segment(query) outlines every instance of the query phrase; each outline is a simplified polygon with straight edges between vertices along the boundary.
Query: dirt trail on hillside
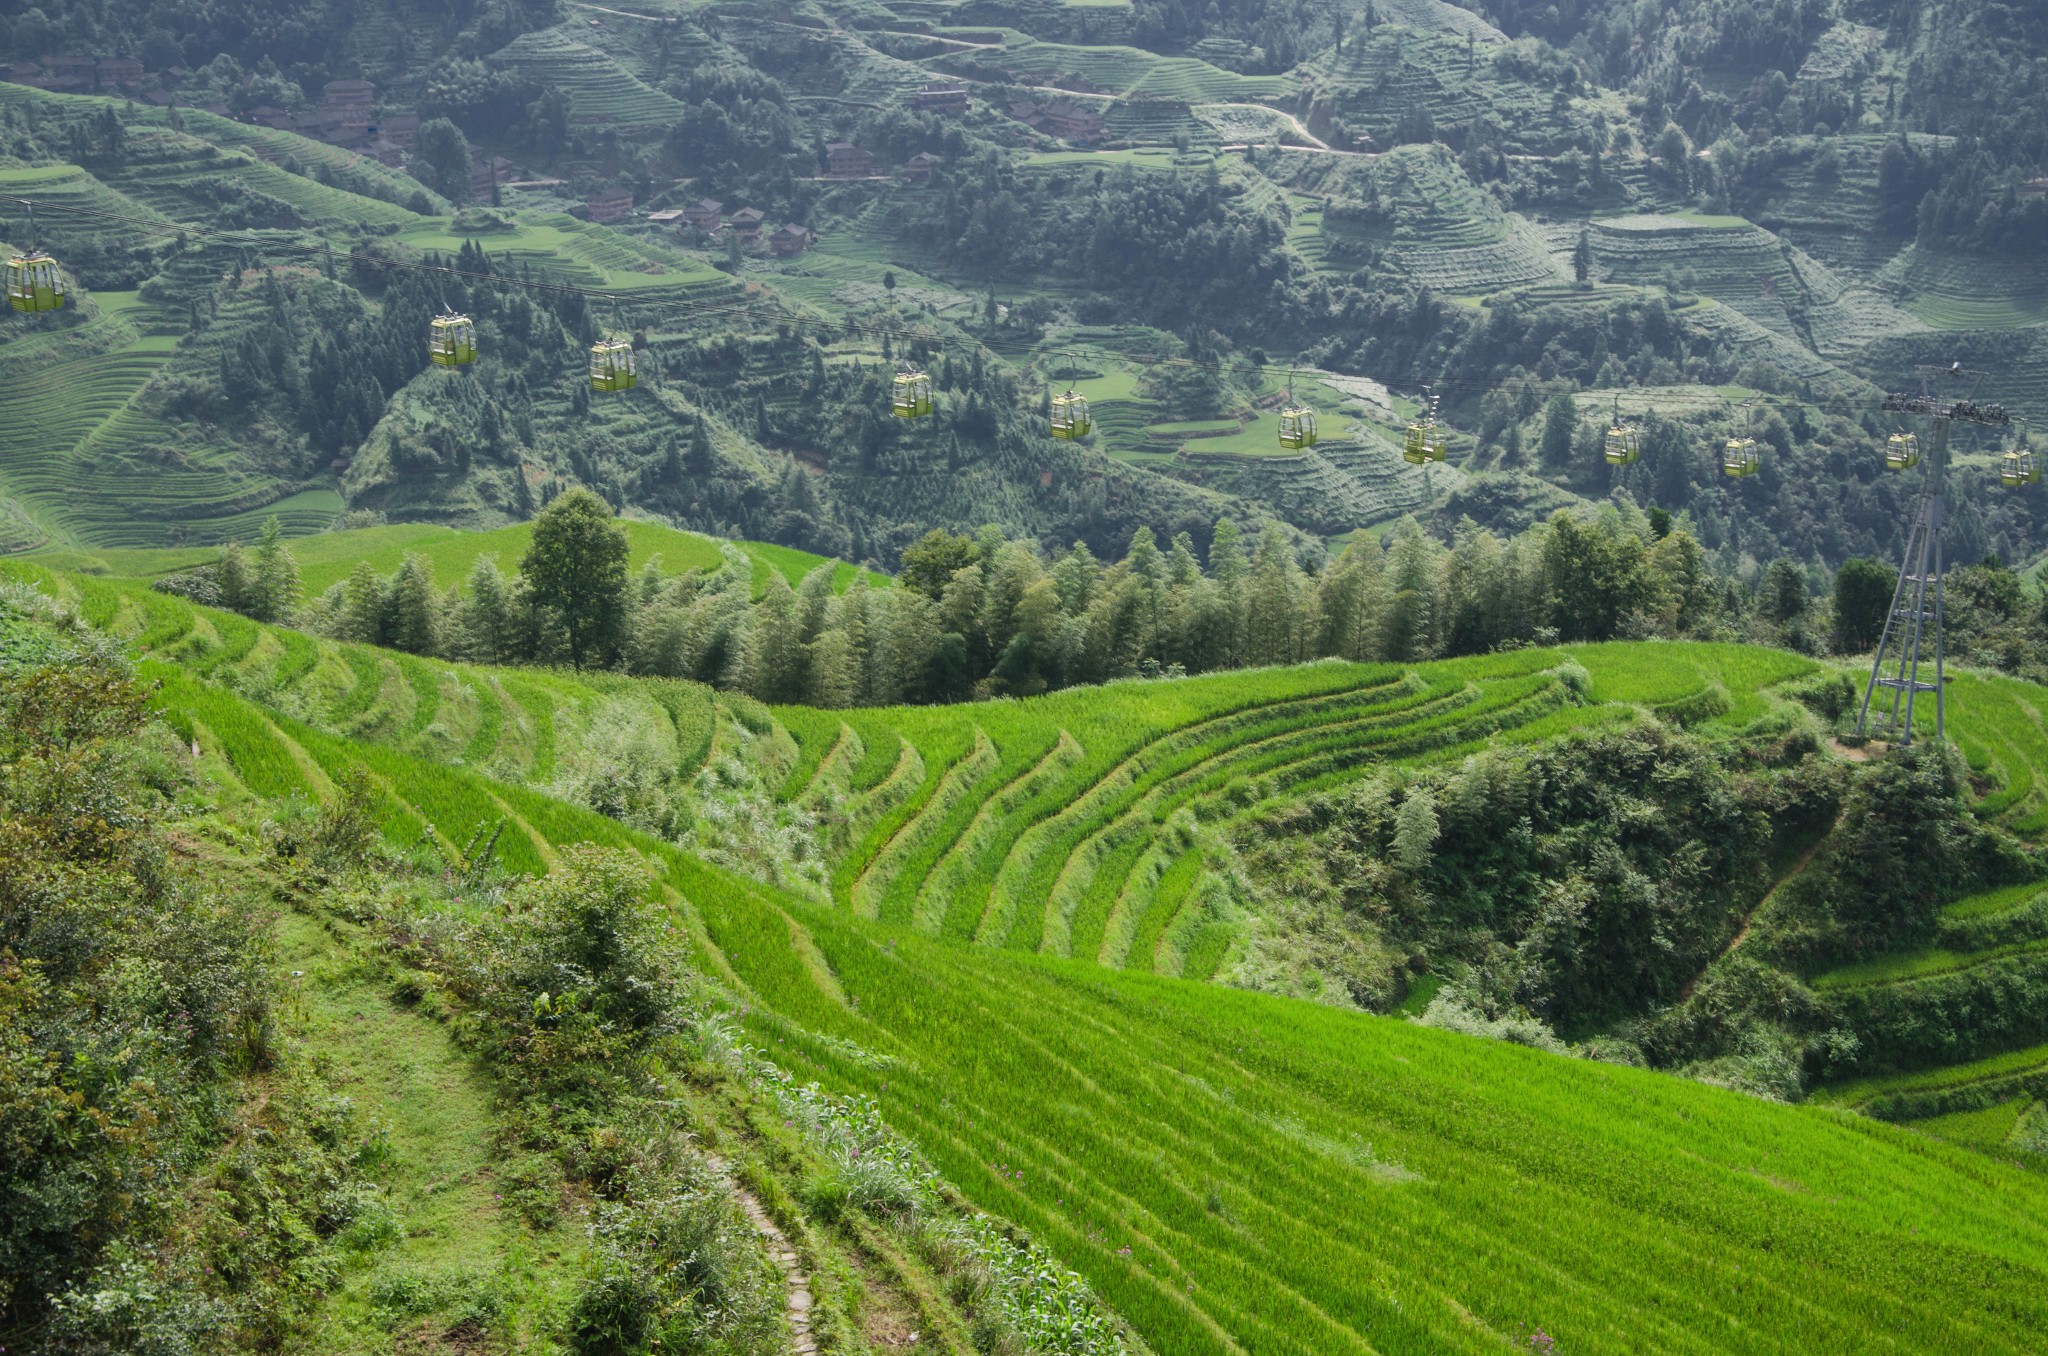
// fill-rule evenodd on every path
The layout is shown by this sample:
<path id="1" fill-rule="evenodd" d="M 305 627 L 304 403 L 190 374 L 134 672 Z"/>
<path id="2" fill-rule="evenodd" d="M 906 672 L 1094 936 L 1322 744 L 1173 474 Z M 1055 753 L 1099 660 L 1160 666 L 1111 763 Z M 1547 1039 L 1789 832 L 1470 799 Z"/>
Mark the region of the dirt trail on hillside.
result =
<path id="1" fill-rule="evenodd" d="M 743 1186 L 731 1172 L 727 1161 L 715 1154 L 706 1154 L 708 1161 L 724 1176 L 739 1199 L 750 1221 L 761 1236 L 770 1257 L 783 1274 L 786 1287 L 785 1313 L 792 1332 L 792 1351 L 800 1356 L 810 1356 L 818 1350 L 811 1330 L 810 1311 L 814 1303 L 809 1278 L 802 1268 L 795 1249 L 755 1196 Z"/>
<path id="2" fill-rule="evenodd" d="M 1785 873 L 1744 917 L 1737 931 L 1731 938 L 1700 971 L 1682 987 L 1677 1002 L 1682 1004 L 1689 999 L 1697 984 L 1707 971 L 1741 945 L 1749 934 L 1754 918 L 1776 895 L 1786 884 L 1805 872 L 1820 848 L 1832 832 L 1832 825 L 1830 831 L 1820 835 L 1805 850 L 1789 870 Z"/>

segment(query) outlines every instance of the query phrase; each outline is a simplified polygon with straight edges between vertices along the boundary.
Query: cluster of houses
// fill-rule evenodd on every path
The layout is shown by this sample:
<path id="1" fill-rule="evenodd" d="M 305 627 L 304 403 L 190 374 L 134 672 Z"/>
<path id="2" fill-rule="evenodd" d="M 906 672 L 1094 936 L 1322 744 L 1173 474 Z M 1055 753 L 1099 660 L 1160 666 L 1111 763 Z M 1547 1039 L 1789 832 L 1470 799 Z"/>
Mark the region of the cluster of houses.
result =
<path id="1" fill-rule="evenodd" d="M 405 156 L 416 140 L 421 118 L 411 113 L 377 113 L 375 84 L 363 79 L 332 80 L 323 87 L 321 104 L 303 110 L 288 110 L 267 104 L 248 109 L 242 116 L 244 120 L 355 150 L 394 168 L 403 167 Z M 488 181 L 479 196 L 488 196 Z"/>
<path id="2" fill-rule="evenodd" d="M 748 207 L 727 214 L 721 201 L 703 198 L 681 208 L 660 210 L 649 214 L 648 221 L 658 225 L 682 224 L 679 229 L 689 229 L 707 236 L 715 236 L 727 229 L 742 247 L 754 248 L 762 244 L 765 232 L 768 246 L 776 256 L 790 258 L 803 256 L 815 241 L 815 234 L 809 228 L 792 223 L 782 225 L 771 233 L 766 233 L 765 214 L 760 209 Z"/>

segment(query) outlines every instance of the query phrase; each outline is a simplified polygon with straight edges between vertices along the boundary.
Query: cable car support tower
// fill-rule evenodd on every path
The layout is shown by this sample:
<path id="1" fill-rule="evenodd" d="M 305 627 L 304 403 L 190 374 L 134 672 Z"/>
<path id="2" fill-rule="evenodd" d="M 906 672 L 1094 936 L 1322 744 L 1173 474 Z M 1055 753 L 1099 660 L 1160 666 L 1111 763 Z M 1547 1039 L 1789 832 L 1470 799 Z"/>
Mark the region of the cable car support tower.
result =
<path id="1" fill-rule="evenodd" d="M 1945 727 L 1943 680 L 1943 556 L 1941 535 L 1946 515 L 1946 477 L 1951 426 L 1959 422 L 1994 428 L 2008 427 L 2012 421 L 2002 405 L 1978 402 L 1974 397 L 1986 374 L 1951 368 L 1922 367 L 1919 393 L 1895 392 L 1885 395 L 1881 408 L 1887 413 L 1925 417 L 1931 423 L 1927 476 L 1881 639 L 1875 655 L 1858 716 L 1858 736 L 1882 735 L 1902 748 L 1913 742 L 1915 697 L 1932 692 L 1936 703 L 1935 736 L 1942 739 Z M 1942 381 L 1970 381 L 1969 395 L 1954 397 L 1937 388 Z M 1921 677 L 1923 664 L 1932 664 L 1933 682 Z M 1900 435 L 1893 443 L 1906 443 L 1912 435 Z"/>

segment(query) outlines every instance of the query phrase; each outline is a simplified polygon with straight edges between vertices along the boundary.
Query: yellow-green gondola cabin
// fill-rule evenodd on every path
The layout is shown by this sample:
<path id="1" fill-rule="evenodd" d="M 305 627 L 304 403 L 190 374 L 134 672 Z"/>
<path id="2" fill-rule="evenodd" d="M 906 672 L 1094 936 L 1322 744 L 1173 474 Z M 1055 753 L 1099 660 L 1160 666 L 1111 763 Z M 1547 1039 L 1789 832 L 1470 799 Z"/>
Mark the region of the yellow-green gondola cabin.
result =
<path id="1" fill-rule="evenodd" d="M 934 409 L 931 380 L 923 371 L 907 370 L 896 374 L 892 386 L 892 413 L 899 418 L 917 418 L 930 415 Z"/>
<path id="2" fill-rule="evenodd" d="M 1447 458 L 1448 442 L 1445 430 L 1433 422 L 1412 424 L 1407 426 L 1403 450 L 1404 459 L 1410 463 L 1419 465 L 1434 461 L 1442 462 Z"/>
<path id="3" fill-rule="evenodd" d="M 637 384 L 636 357 L 631 342 L 626 340 L 602 340 L 592 346 L 590 353 L 590 378 L 592 389 L 603 392 L 617 392 L 631 389 Z"/>
<path id="4" fill-rule="evenodd" d="M 15 310 L 26 313 L 53 311 L 62 307 L 67 300 L 67 287 L 54 258 L 37 250 L 27 254 L 10 256 L 6 265 L 5 284 L 9 303 Z"/>
<path id="5" fill-rule="evenodd" d="M 431 362 L 436 366 L 455 367 L 475 362 L 477 354 L 475 322 L 463 314 L 444 314 L 431 320 L 429 342 Z"/>
<path id="6" fill-rule="evenodd" d="M 1076 440 L 1087 437 L 1092 431 L 1092 420 L 1087 400 L 1075 392 L 1070 391 L 1052 398 L 1050 432 L 1055 439 Z"/>
<path id="7" fill-rule="evenodd" d="M 1299 450 L 1315 446 L 1318 440 L 1316 413 L 1310 407 L 1290 405 L 1282 409 L 1279 414 L 1279 443 L 1284 449 Z"/>

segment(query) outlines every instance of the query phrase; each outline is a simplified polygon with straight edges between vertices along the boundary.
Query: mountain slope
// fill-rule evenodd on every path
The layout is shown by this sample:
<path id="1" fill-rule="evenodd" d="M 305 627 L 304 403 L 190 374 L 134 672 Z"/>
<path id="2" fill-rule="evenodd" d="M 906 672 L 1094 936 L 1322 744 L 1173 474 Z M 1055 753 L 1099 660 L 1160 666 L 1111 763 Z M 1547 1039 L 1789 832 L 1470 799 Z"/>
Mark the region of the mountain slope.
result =
<path id="1" fill-rule="evenodd" d="M 261 796 L 309 795 L 354 763 L 372 770 L 390 829 L 459 843 L 498 819 L 522 842 L 505 860 L 539 870 L 556 845 L 581 838 L 628 847 L 660 866 L 707 969 L 732 987 L 746 1032 L 792 1073 L 867 1096 L 976 1204 L 1032 1228 L 1159 1351 L 1490 1350 L 1541 1331 L 1577 1351 L 2012 1350 L 2028 1343 L 2048 1247 L 2038 1176 L 1894 1127 L 1815 1108 L 1787 1107 L 1634 1069 L 1577 1061 L 1354 1013 L 1062 960 L 947 944 L 747 883 L 659 841 L 533 792 L 325 734 L 163 666 L 165 710 L 219 767 Z M 121 617 L 121 591 L 102 582 L 57 583 L 99 616 Z"/>

